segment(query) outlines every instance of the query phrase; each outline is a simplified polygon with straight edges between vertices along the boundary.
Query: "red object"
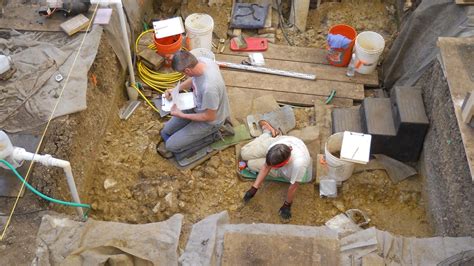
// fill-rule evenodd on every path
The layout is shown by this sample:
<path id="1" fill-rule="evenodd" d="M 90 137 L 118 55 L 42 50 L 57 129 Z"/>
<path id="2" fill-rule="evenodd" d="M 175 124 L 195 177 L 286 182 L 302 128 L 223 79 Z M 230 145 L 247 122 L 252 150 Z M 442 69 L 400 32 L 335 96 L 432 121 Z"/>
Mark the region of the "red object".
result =
<path id="1" fill-rule="evenodd" d="M 280 168 L 288 164 L 290 160 L 290 156 L 289 158 L 279 164 L 271 166 L 273 168 Z"/>
<path id="2" fill-rule="evenodd" d="M 239 164 L 239 170 L 241 171 L 245 169 L 247 165 L 244 161 L 240 161 Z"/>
<path id="3" fill-rule="evenodd" d="M 181 49 L 182 43 L 182 36 L 183 35 L 179 34 L 178 35 L 168 36 L 170 37 L 161 38 L 157 39 L 154 34 L 154 41 L 157 53 L 161 56 L 164 57 L 167 55 L 173 54 Z"/>
<path id="4" fill-rule="evenodd" d="M 231 39 L 230 44 L 230 49 L 233 51 L 266 51 L 268 47 L 268 41 L 266 38 L 262 38 L 248 37 L 249 38 L 244 38 L 247 44 L 247 46 L 248 47 L 239 49 L 234 39 Z"/>
<path id="5" fill-rule="evenodd" d="M 344 49 L 345 48 L 331 48 L 327 43 L 327 48 L 328 52 L 327 57 L 328 62 L 332 65 L 340 67 L 344 67 L 348 65 L 351 59 L 352 55 L 352 51 L 355 41 L 357 34 L 356 30 L 350 26 L 343 24 L 339 24 L 331 27 L 329 33 L 334 35 L 339 34 L 344 36 L 348 38 L 352 41 L 348 47 Z"/>

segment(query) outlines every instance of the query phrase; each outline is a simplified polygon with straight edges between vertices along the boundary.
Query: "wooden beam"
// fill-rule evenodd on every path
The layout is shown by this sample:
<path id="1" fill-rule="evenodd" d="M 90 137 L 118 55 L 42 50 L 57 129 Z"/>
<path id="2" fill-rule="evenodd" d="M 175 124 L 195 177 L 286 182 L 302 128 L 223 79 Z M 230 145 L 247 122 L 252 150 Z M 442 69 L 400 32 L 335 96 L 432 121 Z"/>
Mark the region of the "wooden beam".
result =
<path id="1" fill-rule="evenodd" d="M 364 88 L 362 84 L 356 84 L 324 80 L 306 80 L 281 76 L 257 73 L 228 70 L 222 69 L 222 74 L 227 86 L 246 88 L 253 88 L 262 90 L 295 93 L 319 96 L 327 97 L 331 92 L 332 90 L 336 90 L 336 96 L 340 98 L 347 98 L 356 100 L 360 100 L 364 99 Z"/>
<path id="2" fill-rule="evenodd" d="M 310 4 L 310 0 L 293 0 L 292 2 L 291 0 L 290 21 L 291 23 L 296 26 L 297 29 L 303 32 L 307 31 L 306 30 L 306 27 L 309 9 Z"/>
<path id="3" fill-rule="evenodd" d="M 474 5 L 474 0 L 456 0 L 455 3 L 459 5 Z"/>
<path id="4" fill-rule="evenodd" d="M 302 62 L 284 61 L 265 58 L 265 67 L 289 71 L 292 71 L 310 74 L 316 74 L 317 80 L 328 80 L 352 83 L 364 84 L 370 87 L 376 87 L 379 85 L 377 72 L 376 71 L 371 74 L 364 75 L 356 73 L 354 77 L 350 77 L 346 76 L 346 68 L 343 68 L 326 65 L 309 63 Z M 218 54 L 215 58 L 219 61 L 235 63 L 241 63 L 248 56 L 240 55 L 234 55 Z"/>

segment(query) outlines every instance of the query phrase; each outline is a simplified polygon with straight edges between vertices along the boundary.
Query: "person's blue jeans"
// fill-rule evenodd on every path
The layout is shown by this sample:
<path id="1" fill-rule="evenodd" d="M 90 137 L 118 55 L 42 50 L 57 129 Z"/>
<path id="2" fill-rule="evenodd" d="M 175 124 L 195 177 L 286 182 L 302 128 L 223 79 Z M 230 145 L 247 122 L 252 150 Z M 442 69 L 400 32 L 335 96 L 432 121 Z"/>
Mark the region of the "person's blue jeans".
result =
<path id="1" fill-rule="evenodd" d="M 206 122 L 198 122 L 176 117 L 172 117 L 164 126 L 160 133 L 161 136 L 165 142 L 165 146 L 167 150 L 173 153 L 181 153 L 188 150 L 194 150 L 194 148 L 202 146 L 204 142 L 208 145 L 211 138 L 213 143 L 215 138 L 214 135 L 218 131 L 222 124 L 212 125 Z M 185 113 L 192 113 L 192 111 L 188 111 Z"/>

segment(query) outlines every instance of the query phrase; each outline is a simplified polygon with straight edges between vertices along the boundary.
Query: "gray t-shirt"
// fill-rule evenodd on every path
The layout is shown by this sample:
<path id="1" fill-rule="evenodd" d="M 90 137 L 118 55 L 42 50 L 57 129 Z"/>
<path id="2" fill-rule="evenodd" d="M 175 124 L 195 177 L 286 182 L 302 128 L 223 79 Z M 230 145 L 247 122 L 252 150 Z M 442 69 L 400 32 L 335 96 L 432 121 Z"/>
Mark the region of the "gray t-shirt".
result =
<path id="1" fill-rule="evenodd" d="M 220 72 L 219 67 L 215 62 L 207 58 L 202 57 L 198 57 L 198 61 L 204 63 L 206 67 L 203 75 L 192 78 L 194 99 L 196 106 L 194 110 L 197 113 L 203 113 L 206 109 L 217 110 L 216 120 L 207 123 L 215 125 L 221 123 L 230 115 L 228 98 L 224 81 Z"/>

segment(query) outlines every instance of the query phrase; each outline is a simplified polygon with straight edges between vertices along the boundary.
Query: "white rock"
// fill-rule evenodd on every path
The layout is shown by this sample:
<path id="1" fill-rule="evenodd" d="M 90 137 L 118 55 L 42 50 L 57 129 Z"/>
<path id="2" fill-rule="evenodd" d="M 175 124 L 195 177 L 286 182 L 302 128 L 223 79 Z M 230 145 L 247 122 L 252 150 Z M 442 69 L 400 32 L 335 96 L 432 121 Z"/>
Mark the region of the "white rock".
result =
<path id="1" fill-rule="evenodd" d="M 107 178 L 104 182 L 104 187 L 106 190 L 113 187 L 117 184 L 117 181 L 113 179 Z"/>
<path id="2" fill-rule="evenodd" d="M 154 206 L 153 210 L 152 208 L 153 213 L 158 213 L 160 209 L 161 205 L 161 202 L 159 202 Z"/>

